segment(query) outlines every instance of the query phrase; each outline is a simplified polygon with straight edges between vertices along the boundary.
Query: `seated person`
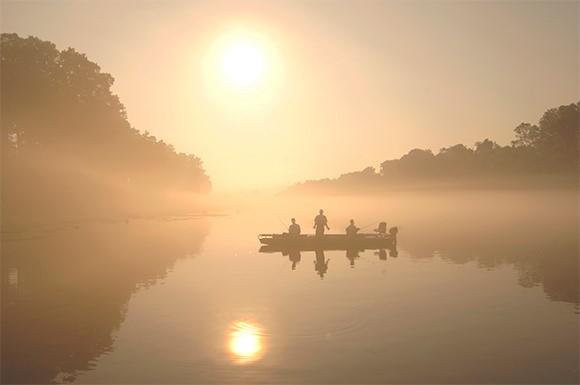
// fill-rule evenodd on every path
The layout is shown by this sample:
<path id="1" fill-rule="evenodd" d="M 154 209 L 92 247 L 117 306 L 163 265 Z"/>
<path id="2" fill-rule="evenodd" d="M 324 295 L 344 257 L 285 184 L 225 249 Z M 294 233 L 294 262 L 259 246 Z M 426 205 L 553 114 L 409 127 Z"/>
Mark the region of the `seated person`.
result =
<path id="1" fill-rule="evenodd" d="M 299 225 L 296 222 L 295 218 L 290 219 L 292 223 L 289 227 L 288 231 L 289 235 L 291 235 L 295 236 L 300 235 L 301 231 L 301 229 Z"/>
<path id="2" fill-rule="evenodd" d="M 359 228 L 355 226 L 354 221 L 353 219 L 350 220 L 350 224 L 346 229 L 346 234 L 349 236 L 353 236 L 357 234 L 360 229 Z"/>

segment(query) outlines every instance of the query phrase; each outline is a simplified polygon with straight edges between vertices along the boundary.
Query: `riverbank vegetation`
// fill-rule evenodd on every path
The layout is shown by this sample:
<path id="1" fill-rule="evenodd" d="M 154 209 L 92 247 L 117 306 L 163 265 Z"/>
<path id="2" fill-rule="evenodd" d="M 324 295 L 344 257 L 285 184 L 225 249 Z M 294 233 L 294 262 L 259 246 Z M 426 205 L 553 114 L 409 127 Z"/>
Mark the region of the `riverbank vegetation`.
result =
<path id="1" fill-rule="evenodd" d="M 443 149 L 436 153 L 428 149 L 413 149 L 400 158 L 382 162 L 378 171 L 372 167 L 368 167 L 363 170 L 343 174 L 337 178 L 307 181 L 290 188 L 288 192 L 311 193 L 342 193 L 377 192 L 392 189 L 469 188 L 498 188 L 577 187 L 579 168 L 579 102 L 549 109 L 543 115 L 537 124 L 522 123 L 514 129 L 515 136 L 511 144 L 503 146 L 489 139 L 478 142 L 471 148 L 459 143 Z"/>
<path id="2" fill-rule="evenodd" d="M 111 90 L 114 78 L 85 56 L 72 48 L 59 51 L 53 43 L 33 37 L 22 38 L 15 34 L 1 34 L 1 66 L 2 208 L 3 216 L 59 213 L 82 214 L 97 213 L 103 210 L 120 210 L 128 205 L 152 206 L 158 201 L 151 200 L 166 194 L 205 193 L 211 189 L 211 183 L 203 168 L 201 159 L 194 155 L 177 152 L 173 146 L 145 132 L 139 131 L 129 123 L 124 105 Z"/>

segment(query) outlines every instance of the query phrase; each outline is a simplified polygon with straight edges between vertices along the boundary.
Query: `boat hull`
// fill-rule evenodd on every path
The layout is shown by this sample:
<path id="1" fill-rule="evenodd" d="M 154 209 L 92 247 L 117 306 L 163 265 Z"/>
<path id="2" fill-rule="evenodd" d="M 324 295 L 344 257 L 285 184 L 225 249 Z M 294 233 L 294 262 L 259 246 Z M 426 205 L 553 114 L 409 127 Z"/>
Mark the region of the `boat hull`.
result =
<path id="1" fill-rule="evenodd" d="M 387 235 L 384 236 L 372 234 L 361 234 L 352 236 L 333 234 L 320 236 L 308 235 L 291 236 L 286 234 L 261 234 L 259 237 L 260 242 L 264 245 L 260 250 L 262 252 L 275 252 L 287 250 L 299 250 L 303 251 L 326 250 L 346 250 L 355 249 L 359 250 L 372 249 L 386 249 L 394 246 L 394 237 Z"/>

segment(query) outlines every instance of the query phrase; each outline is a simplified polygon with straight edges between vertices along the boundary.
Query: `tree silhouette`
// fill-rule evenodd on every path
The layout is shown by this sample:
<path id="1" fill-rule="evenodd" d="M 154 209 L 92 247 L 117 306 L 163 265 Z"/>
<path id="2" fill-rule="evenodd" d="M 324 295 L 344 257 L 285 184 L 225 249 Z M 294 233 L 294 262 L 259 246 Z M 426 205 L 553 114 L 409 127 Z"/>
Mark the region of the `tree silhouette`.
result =
<path id="1" fill-rule="evenodd" d="M 34 37 L 22 38 L 15 34 L 1 34 L 1 116 L 0 123 L 2 147 L 3 205 L 7 208 L 23 197 L 22 191 L 36 190 L 38 186 L 50 185 L 54 193 L 70 194 L 99 190 L 104 185 L 131 186 L 135 189 L 159 190 L 180 189 L 191 192 L 207 192 L 210 188 L 210 182 L 202 167 L 201 160 L 195 156 L 176 152 L 173 147 L 146 133 L 139 132 L 129 124 L 124 106 L 111 90 L 114 80 L 110 74 L 101 72 L 100 67 L 85 56 L 71 48 L 59 51 L 54 44 Z"/>
<path id="2" fill-rule="evenodd" d="M 553 108 L 546 111 L 540 120 L 538 125 L 532 125 L 528 123 L 522 123 L 515 129 L 516 139 L 513 143 L 516 146 L 521 146 L 530 148 L 545 164 L 548 169 L 564 169 L 577 171 L 579 151 L 579 103 L 564 105 L 557 108 Z"/>
<path id="3" fill-rule="evenodd" d="M 452 184 L 459 186 L 471 183 L 482 183 L 487 186 L 493 186 L 493 183 L 519 181 L 518 177 L 525 177 L 528 183 L 544 185 L 554 183 L 552 177 L 564 178 L 566 184 L 578 185 L 579 159 L 579 102 L 547 110 L 537 124 L 522 123 L 514 129 L 515 138 L 509 146 L 501 146 L 487 138 L 475 144 L 474 149 L 458 144 L 442 149 L 436 154 L 427 149 L 413 149 L 399 159 L 387 160 L 382 163 L 378 174 L 366 170 L 347 173 L 335 179 L 325 179 L 318 181 L 309 181 L 295 186 L 289 191 L 312 192 L 369 191 L 380 190 L 392 185 L 396 186 L 408 184 Z"/>

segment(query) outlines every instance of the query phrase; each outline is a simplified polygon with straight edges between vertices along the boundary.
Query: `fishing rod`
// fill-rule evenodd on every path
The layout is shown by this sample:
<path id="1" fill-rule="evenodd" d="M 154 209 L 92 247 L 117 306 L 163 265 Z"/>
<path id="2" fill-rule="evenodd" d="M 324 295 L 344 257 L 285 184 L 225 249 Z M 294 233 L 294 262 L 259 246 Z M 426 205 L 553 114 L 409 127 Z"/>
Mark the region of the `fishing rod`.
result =
<path id="1" fill-rule="evenodd" d="M 275 214 L 276 217 L 281 224 L 282 224 L 283 228 L 284 229 L 285 229 L 289 226 L 278 216 L 280 215 Z"/>
<path id="2" fill-rule="evenodd" d="M 369 227 L 377 224 L 381 222 L 382 221 L 377 221 L 373 222 L 365 226 L 360 227 L 361 230 L 365 229 Z"/>
<path id="3" fill-rule="evenodd" d="M 285 231 L 287 228 L 288 227 L 286 223 L 283 221 L 282 220 L 277 214 L 273 214 L 278 220 L 281 224 L 282 225 L 282 229 Z M 260 234 L 259 233 L 258 238 L 260 237 Z M 261 234 L 262 235 L 268 235 L 266 234 Z"/>

